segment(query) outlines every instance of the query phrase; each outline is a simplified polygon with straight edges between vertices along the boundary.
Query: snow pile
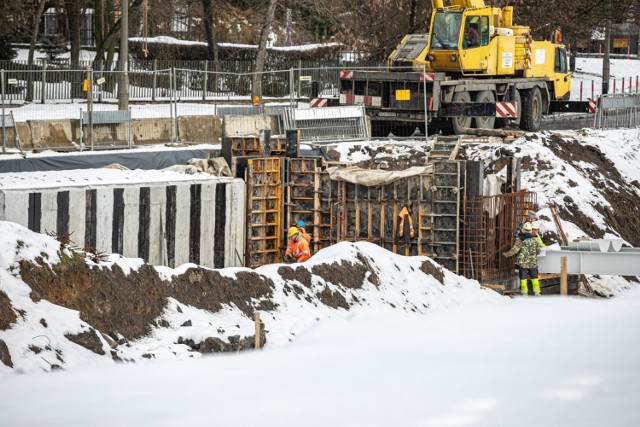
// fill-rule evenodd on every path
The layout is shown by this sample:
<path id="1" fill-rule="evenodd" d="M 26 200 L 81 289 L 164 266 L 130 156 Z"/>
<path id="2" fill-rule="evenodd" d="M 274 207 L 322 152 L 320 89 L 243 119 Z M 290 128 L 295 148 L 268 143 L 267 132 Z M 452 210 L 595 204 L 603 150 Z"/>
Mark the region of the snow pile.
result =
<path id="1" fill-rule="evenodd" d="M 0 222 L 0 233 L 3 237 L 0 249 L 0 304 L 3 297 L 9 301 L 10 327 L 0 330 L 0 345 L 5 344 L 10 357 L 0 364 L 0 374 L 111 364 L 115 360 L 140 362 L 150 359 L 182 359 L 202 356 L 195 348 L 213 351 L 217 348 L 236 349 L 233 343 L 248 338 L 253 342 L 254 326 L 252 312 L 258 310 L 267 330 L 267 348 L 277 347 L 295 340 L 301 333 L 330 318 L 343 319 L 358 313 L 373 319 L 394 312 L 422 315 L 432 309 L 482 301 L 499 302 L 508 300 L 472 281 L 442 269 L 428 257 L 407 257 L 396 255 L 370 243 L 341 243 L 320 251 L 304 264 L 291 266 L 279 264 L 265 266 L 257 269 L 233 268 L 214 271 L 190 264 L 174 269 L 164 267 L 154 268 L 137 259 L 127 259 L 115 254 L 100 260 L 72 252 L 51 237 L 34 233 L 14 223 Z M 250 279 L 250 289 L 264 291 L 244 300 L 218 298 L 215 288 L 197 287 L 219 277 L 221 293 L 241 295 Z M 144 309 L 139 317 L 125 310 L 133 303 L 125 298 L 137 290 L 146 295 L 158 293 L 157 299 L 133 302 L 135 310 Z M 159 315 L 149 319 L 148 324 L 137 325 L 159 300 Z M 77 311 L 50 301 L 64 301 L 68 306 L 79 307 Z M 119 318 L 104 317 L 109 312 L 118 313 Z M 149 331 L 143 335 L 133 333 L 142 329 Z M 196 296 L 187 294 L 191 288 Z"/>

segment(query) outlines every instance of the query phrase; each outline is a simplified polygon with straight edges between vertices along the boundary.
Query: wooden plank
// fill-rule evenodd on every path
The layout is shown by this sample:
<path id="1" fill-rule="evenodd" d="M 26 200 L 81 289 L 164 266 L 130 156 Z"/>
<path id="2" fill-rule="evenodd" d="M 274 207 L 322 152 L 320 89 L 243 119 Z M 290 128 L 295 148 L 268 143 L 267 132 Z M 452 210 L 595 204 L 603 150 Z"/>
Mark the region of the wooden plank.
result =
<path id="1" fill-rule="evenodd" d="M 567 272 L 567 258 L 568 257 L 565 256 L 561 257 L 561 268 L 560 289 L 560 294 L 563 295 L 567 295 L 568 293 Z"/>

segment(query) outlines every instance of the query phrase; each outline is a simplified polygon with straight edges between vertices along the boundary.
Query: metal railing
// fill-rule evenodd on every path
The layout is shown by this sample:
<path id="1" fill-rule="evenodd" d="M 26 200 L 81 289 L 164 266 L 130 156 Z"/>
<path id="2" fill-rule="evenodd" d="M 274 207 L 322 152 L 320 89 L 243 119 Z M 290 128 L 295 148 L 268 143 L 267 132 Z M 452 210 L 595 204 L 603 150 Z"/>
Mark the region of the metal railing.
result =
<path id="1" fill-rule="evenodd" d="M 610 94 L 599 97 L 598 106 L 594 122 L 594 127 L 601 129 L 624 128 L 633 128 L 640 127 L 640 94 Z"/>

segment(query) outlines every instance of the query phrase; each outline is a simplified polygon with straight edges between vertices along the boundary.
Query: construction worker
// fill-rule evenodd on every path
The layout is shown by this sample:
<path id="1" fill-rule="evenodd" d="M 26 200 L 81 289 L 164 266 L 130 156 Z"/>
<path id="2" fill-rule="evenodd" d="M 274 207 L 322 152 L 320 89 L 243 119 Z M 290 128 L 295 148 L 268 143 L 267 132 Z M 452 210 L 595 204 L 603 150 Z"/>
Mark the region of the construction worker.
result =
<path id="1" fill-rule="evenodd" d="M 528 278 L 531 279 L 534 295 L 540 295 L 540 289 L 538 277 L 537 256 L 540 252 L 540 248 L 544 246 L 539 236 L 534 235 L 532 224 L 540 228 L 536 220 L 533 223 L 525 222 L 513 246 L 508 252 L 504 252 L 502 256 L 509 257 L 517 254 L 516 261 L 516 265 L 519 270 L 519 275 L 522 295 L 528 295 Z"/>
<path id="2" fill-rule="evenodd" d="M 302 237 L 299 231 L 295 226 L 288 229 L 288 245 L 285 252 L 284 261 L 288 263 L 301 263 L 309 259 L 311 255 L 308 242 Z"/>
<path id="3" fill-rule="evenodd" d="M 295 226 L 299 231 L 302 237 L 306 240 L 308 244 L 311 244 L 311 237 L 306 231 L 306 225 L 303 220 L 298 220 Z"/>

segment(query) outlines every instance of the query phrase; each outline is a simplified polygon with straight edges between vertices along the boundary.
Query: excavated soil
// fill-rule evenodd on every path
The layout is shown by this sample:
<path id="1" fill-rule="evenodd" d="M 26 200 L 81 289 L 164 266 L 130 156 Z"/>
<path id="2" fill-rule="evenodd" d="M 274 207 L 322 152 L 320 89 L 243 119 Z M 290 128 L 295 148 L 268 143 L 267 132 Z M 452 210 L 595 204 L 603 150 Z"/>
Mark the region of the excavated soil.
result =
<path id="1" fill-rule="evenodd" d="M 443 284 L 444 279 L 444 275 L 443 271 L 431 262 L 429 260 L 425 260 L 421 265 L 420 270 L 426 274 L 431 276 L 435 278 L 439 283 Z"/>
<path id="2" fill-rule="evenodd" d="M 272 302 L 265 301 L 272 298 L 274 285 L 271 279 L 254 272 L 236 272 L 237 279 L 223 276 L 218 271 L 195 268 L 191 268 L 181 275 L 172 279 L 171 283 L 167 286 L 169 296 L 194 307 L 214 312 L 219 311 L 224 304 L 237 306 L 245 315 L 251 318 L 256 309 L 265 310 L 271 310 L 275 308 Z M 259 309 L 249 304 L 253 300 L 265 300 Z"/>
<path id="3" fill-rule="evenodd" d="M 10 328 L 12 324 L 16 322 L 17 318 L 16 313 L 13 311 L 10 299 L 3 291 L 0 291 L 0 330 L 6 330 Z"/>
<path id="4" fill-rule="evenodd" d="M 392 146 L 384 146 L 372 147 L 364 146 L 360 151 L 370 156 L 370 159 L 359 162 L 357 166 L 367 169 L 402 170 L 415 166 L 426 166 L 428 158 L 428 151 L 415 148 L 410 148 L 402 146 Z"/>
<path id="5" fill-rule="evenodd" d="M 102 343 L 95 330 L 92 327 L 90 330 L 79 334 L 74 335 L 70 334 L 65 334 L 65 337 L 71 341 L 95 353 L 100 355 L 104 355 L 105 353 L 102 346 Z"/>
<path id="6" fill-rule="evenodd" d="M 34 264 L 22 260 L 20 267 L 22 279 L 32 288 L 31 297 L 34 301 L 44 300 L 79 311 L 81 319 L 98 329 L 112 335 L 120 334 L 128 339 L 139 338 L 149 333 L 155 321 L 162 313 L 166 303 L 166 287 L 152 267 L 146 264 L 126 276 L 120 267 L 114 265 L 111 269 L 87 265 L 82 253 L 75 253 L 71 256 L 60 254 L 61 262 L 51 268 L 39 258 Z"/>
<path id="7" fill-rule="evenodd" d="M 343 308 L 349 310 L 350 307 L 344 296 L 338 292 L 332 291 L 326 287 L 322 291 L 316 294 L 317 298 L 325 305 L 329 306 L 333 308 Z"/>
<path id="8" fill-rule="evenodd" d="M 326 282 L 352 289 L 359 289 L 363 286 L 366 275 L 370 270 L 363 265 L 359 264 L 352 264 L 346 261 L 340 261 L 340 263 L 335 262 L 330 264 L 324 264 L 314 265 L 312 269 L 312 273 L 320 277 Z"/>
<path id="9" fill-rule="evenodd" d="M 10 353 L 8 347 L 5 342 L 1 339 L 0 340 L 0 362 L 9 367 L 13 367 L 13 365 Z"/>
<path id="10" fill-rule="evenodd" d="M 304 267 L 294 268 L 287 266 L 283 266 L 278 269 L 277 273 L 289 284 L 289 282 L 296 281 L 300 283 L 307 288 L 311 288 L 312 284 L 312 276 L 310 272 Z"/>
<path id="11" fill-rule="evenodd" d="M 581 144 L 578 140 L 571 138 L 566 139 L 556 134 L 551 134 L 546 144 L 557 156 L 578 169 L 581 169 L 580 161 L 595 165 L 597 173 L 587 174 L 593 185 L 601 191 L 611 207 L 600 205 L 593 206 L 605 218 L 605 222 L 613 227 L 622 238 L 626 240 L 634 246 L 640 246 L 640 237 L 637 232 L 640 227 L 640 217 L 637 213 L 637 203 L 638 197 L 635 191 L 636 186 L 634 183 L 628 184 L 615 166 L 597 147 Z M 591 220 L 581 213 L 572 201 L 567 204 L 568 210 L 561 209 L 560 216 L 574 223 L 593 237 L 598 238 L 602 237 L 606 231 L 613 232 L 610 228 L 603 230 L 596 227 Z"/>
<path id="12" fill-rule="evenodd" d="M 166 306 L 167 296 L 194 307 L 215 312 L 221 309 L 223 304 L 236 305 L 247 317 L 252 317 L 255 310 L 273 310 L 275 306 L 271 299 L 274 285 L 270 279 L 253 272 L 238 272 L 237 280 L 222 276 L 219 272 L 207 269 L 191 268 L 181 275 L 173 278 L 170 283 L 162 281 L 153 267 L 146 264 L 126 276 L 116 264 L 110 269 L 87 265 L 82 254 L 76 253 L 71 256 L 61 254 L 61 262 L 51 268 L 40 259 L 34 264 L 23 261 L 20 266 L 22 278 L 32 289 L 31 298 L 35 301 L 45 299 L 55 304 L 78 310 L 82 319 L 96 328 L 113 336 L 120 334 L 128 340 L 139 338 L 149 333 Z M 251 306 L 252 300 L 262 300 L 256 307 Z"/>

